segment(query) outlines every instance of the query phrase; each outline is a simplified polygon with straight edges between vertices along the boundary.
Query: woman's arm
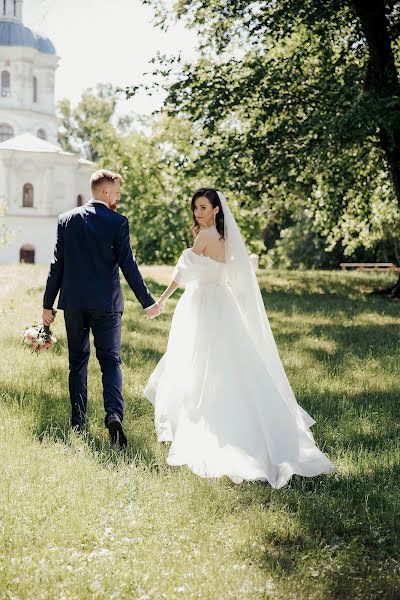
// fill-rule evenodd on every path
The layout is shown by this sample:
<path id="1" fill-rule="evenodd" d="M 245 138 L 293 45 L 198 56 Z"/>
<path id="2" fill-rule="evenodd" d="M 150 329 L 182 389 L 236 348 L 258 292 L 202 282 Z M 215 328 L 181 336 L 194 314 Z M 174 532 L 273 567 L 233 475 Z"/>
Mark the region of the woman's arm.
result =
<path id="1" fill-rule="evenodd" d="M 168 299 L 175 291 L 179 286 L 178 282 L 172 281 L 160 297 L 158 301 L 159 304 L 164 308 L 165 304 Z"/>
<path id="2" fill-rule="evenodd" d="M 204 250 L 206 246 L 207 235 L 205 231 L 201 230 L 197 236 L 191 249 L 194 253 L 200 255 Z M 170 296 L 176 291 L 180 284 L 173 280 L 160 297 L 158 302 L 162 307 L 164 309 L 165 304 Z"/>

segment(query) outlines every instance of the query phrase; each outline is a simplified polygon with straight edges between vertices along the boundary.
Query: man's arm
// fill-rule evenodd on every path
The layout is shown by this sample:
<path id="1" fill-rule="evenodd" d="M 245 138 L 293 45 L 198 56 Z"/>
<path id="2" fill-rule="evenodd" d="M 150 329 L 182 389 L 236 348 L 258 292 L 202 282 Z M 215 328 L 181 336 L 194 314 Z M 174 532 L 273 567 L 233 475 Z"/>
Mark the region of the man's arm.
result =
<path id="1" fill-rule="evenodd" d="M 57 229 L 57 237 L 52 260 L 47 280 L 43 301 L 43 309 L 51 310 L 61 286 L 64 268 L 64 248 L 63 229 L 59 219 Z"/>
<path id="2" fill-rule="evenodd" d="M 120 227 L 117 242 L 114 247 L 116 252 L 118 263 L 127 282 L 138 300 L 144 309 L 148 309 L 157 303 L 151 295 L 145 283 L 139 270 L 130 245 L 129 226 L 128 220 L 124 217 L 124 220 Z M 157 313 L 158 308 L 154 307 Z"/>

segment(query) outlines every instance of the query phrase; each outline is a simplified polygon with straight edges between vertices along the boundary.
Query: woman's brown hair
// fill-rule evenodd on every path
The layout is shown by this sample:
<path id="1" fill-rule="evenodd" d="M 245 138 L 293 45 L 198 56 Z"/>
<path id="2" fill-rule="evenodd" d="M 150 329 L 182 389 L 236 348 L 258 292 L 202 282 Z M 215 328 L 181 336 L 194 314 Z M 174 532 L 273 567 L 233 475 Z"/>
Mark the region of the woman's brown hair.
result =
<path id="1" fill-rule="evenodd" d="M 220 200 L 216 189 L 210 188 L 199 188 L 195 193 L 192 198 L 191 202 L 191 206 L 194 223 L 192 230 L 194 237 L 196 237 L 200 230 L 200 226 L 194 214 L 195 208 L 195 202 L 197 198 L 202 197 L 206 197 L 214 208 L 219 207 L 219 210 L 216 215 L 215 219 L 215 223 L 217 230 L 220 235 L 220 239 L 224 239 L 224 216 L 223 211 Z"/>

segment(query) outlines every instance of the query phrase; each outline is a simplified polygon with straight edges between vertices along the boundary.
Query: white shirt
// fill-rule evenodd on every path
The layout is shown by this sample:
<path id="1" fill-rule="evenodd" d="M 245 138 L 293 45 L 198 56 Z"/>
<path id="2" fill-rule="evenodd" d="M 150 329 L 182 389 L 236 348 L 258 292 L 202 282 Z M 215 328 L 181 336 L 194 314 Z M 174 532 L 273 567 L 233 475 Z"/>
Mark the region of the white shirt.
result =
<path id="1" fill-rule="evenodd" d="M 101 203 L 108 207 L 109 208 L 108 204 L 100 200 L 93 198 L 89 201 L 92 202 Z"/>

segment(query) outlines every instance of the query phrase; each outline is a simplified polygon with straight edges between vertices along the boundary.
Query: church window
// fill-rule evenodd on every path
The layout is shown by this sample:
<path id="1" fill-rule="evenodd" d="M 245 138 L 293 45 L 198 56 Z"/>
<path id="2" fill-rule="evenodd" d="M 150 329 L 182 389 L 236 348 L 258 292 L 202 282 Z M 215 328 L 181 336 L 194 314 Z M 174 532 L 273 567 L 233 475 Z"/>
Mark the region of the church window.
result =
<path id="1" fill-rule="evenodd" d="M 45 130 L 41 128 L 37 130 L 37 137 L 43 140 L 47 140 L 47 135 Z"/>
<path id="2" fill-rule="evenodd" d="M 27 263 L 34 264 L 35 262 L 35 250 L 33 245 L 29 244 L 24 244 L 20 249 L 20 262 L 23 263 Z"/>
<path id="3" fill-rule="evenodd" d="M 0 124 L 0 142 L 3 142 L 13 137 L 14 137 L 14 131 L 12 127 L 10 125 L 6 124 Z"/>
<path id="4" fill-rule="evenodd" d="M 23 207 L 33 207 L 34 205 L 34 199 L 33 188 L 32 184 L 28 183 L 25 183 L 23 187 Z"/>
<path id="5" fill-rule="evenodd" d="M 14 0 L 14 17 L 16 17 L 17 13 L 17 0 Z"/>
<path id="6" fill-rule="evenodd" d="M 37 77 L 33 77 L 33 101 L 35 104 L 38 100 L 38 86 Z"/>
<path id="7" fill-rule="evenodd" d="M 83 205 L 84 203 L 84 196 L 82 194 L 78 194 L 77 199 L 77 205 L 78 207 Z"/>
<path id="8" fill-rule="evenodd" d="M 1 76 L 1 94 L 4 98 L 11 95 L 11 77 L 9 71 L 2 71 Z"/>
<path id="9" fill-rule="evenodd" d="M 6 15 L 6 4 L 7 0 L 3 0 L 3 15 Z"/>

